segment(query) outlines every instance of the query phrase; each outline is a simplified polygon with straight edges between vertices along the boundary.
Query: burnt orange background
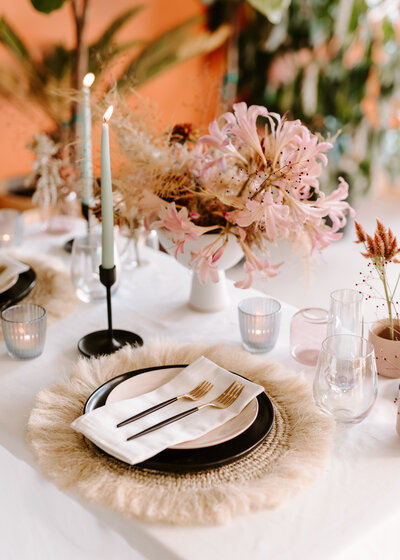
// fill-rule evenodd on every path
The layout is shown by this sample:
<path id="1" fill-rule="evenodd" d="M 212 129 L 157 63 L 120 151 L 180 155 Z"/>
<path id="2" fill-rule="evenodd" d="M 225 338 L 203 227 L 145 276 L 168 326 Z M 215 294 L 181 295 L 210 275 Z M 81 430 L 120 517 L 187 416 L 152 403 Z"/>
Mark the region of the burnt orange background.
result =
<path id="1" fill-rule="evenodd" d="M 217 103 L 223 54 L 219 52 L 210 55 L 193 59 L 177 66 L 156 77 L 139 89 L 140 93 L 158 103 L 160 114 L 160 126 L 176 122 L 192 121 L 199 125 L 204 125 L 214 118 Z M 176 24 L 204 11 L 204 7 L 200 0 L 144 0 L 136 2 L 132 0 L 90 0 L 86 30 L 86 38 L 89 42 L 94 41 L 112 19 L 126 9 L 138 4 L 143 4 L 147 7 L 122 29 L 117 36 L 121 41 L 139 38 L 148 40 Z M 73 25 L 69 1 L 59 10 L 49 15 L 42 14 L 34 10 L 29 0 L 0 0 L 0 12 L 17 31 L 34 57 L 39 55 L 42 47 L 56 43 L 63 43 L 69 46 L 73 46 Z M 0 179 L 27 174 L 31 170 L 32 155 L 26 147 L 27 142 L 35 132 L 44 131 L 49 125 L 45 117 L 32 107 L 32 111 L 29 117 L 9 104 L 2 101 L 2 114 L 0 132 Z M 12 64 L 12 59 L 0 44 L 0 65 Z"/>

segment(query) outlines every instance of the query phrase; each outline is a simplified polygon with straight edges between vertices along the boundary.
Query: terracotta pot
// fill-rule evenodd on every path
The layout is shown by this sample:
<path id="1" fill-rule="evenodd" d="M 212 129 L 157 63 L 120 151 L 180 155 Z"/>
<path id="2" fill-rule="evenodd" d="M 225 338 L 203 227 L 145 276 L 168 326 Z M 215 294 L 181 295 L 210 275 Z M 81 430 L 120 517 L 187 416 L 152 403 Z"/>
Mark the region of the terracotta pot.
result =
<path id="1" fill-rule="evenodd" d="M 396 428 L 398 436 L 400 436 L 400 392 L 399 390 L 398 403 L 397 417 Z"/>
<path id="2" fill-rule="evenodd" d="M 378 336 L 389 324 L 389 320 L 385 319 L 373 324 L 369 332 L 369 339 L 373 344 L 375 351 L 378 375 L 391 378 L 400 378 L 400 341 L 395 341 Z M 400 330 L 400 320 L 395 320 L 396 327 Z"/>
<path id="3" fill-rule="evenodd" d="M 215 312 L 226 308 L 229 303 L 229 299 L 226 284 L 224 271 L 238 263 L 243 256 L 243 251 L 236 238 L 233 234 L 229 234 L 228 239 L 228 243 L 222 256 L 218 261 L 218 269 L 219 281 L 215 283 L 210 281 L 203 285 L 199 280 L 196 271 L 193 272 L 191 291 L 189 301 L 189 306 L 197 311 L 208 312 Z M 200 236 L 195 242 L 190 240 L 185 243 L 184 254 L 178 253 L 177 260 L 187 268 L 191 268 L 191 252 L 196 251 L 201 248 L 217 239 L 218 234 L 211 233 Z M 173 235 L 165 230 L 158 230 L 159 239 L 161 244 L 169 254 L 174 255 L 175 251 L 175 245 L 172 240 Z"/>

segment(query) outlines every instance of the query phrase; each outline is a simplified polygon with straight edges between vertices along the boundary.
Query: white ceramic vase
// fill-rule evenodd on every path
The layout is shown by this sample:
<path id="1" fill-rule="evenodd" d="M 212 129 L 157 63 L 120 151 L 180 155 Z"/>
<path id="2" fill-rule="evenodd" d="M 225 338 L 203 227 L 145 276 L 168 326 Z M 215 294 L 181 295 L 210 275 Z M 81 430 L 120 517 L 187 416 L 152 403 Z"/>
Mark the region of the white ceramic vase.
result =
<path id="1" fill-rule="evenodd" d="M 197 272 L 193 271 L 191 290 L 188 304 L 193 310 L 204 312 L 215 312 L 226 308 L 229 302 L 229 298 L 226 284 L 225 271 L 239 262 L 243 256 L 242 248 L 233 234 L 229 234 L 228 241 L 223 254 L 218 261 L 218 271 L 219 281 L 215 283 L 209 280 L 206 284 L 201 284 L 199 280 Z M 177 260 L 183 265 L 188 268 L 192 268 L 190 263 L 191 259 L 191 252 L 194 252 L 216 240 L 219 234 L 213 233 L 209 233 L 201 236 L 195 241 L 188 240 L 185 244 L 184 253 L 178 253 Z M 170 255 L 174 255 L 175 251 L 175 245 L 172 240 L 173 234 L 165 230 L 158 230 L 159 239 L 161 244 Z"/>

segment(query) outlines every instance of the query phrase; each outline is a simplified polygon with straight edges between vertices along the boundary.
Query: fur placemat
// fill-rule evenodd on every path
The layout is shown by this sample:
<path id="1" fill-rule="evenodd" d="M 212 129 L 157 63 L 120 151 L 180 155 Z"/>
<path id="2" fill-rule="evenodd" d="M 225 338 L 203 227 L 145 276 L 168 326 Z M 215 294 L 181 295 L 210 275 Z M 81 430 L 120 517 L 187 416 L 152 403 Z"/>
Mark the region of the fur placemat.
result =
<path id="1" fill-rule="evenodd" d="M 331 447 L 334 425 L 332 419 L 321 414 L 314 405 L 308 383 L 300 376 L 288 372 L 278 364 L 262 361 L 237 347 L 196 345 L 182 346 L 175 343 L 155 341 L 138 350 L 127 346 L 113 355 L 90 360 L 81 359 L 75 366 L 69 378 L 39 393 L 28 423 L 27 440 L 44 474 L 62 488 L 75 490 L 91 502 L 110 507 L 129 517 L 180 525 L 226 523 L 234 516 L 258 509 L 276 507 L 299 492 L 304 486 L 314 480 L 325 463 Z M 190 474 L 173 474 L 142 470 L 125 464 L 104 454 L 81 435 L 70 428 L 70 423 L 82 413 L 86 400 L 99 385 L 123 372 L 151 366 L 193 362 L 202 354 L 218 364 L 263 385 L 274 406 L 275 422 L 270 434 L 258 448 L 237 462 L 213 470 Z"/>
<path id="2" fill-rule="evenodd" d="M 30 255 L 21 251 L 8 252 L 10 256 L 23 262 L 30 266 L 36 272 L 36 284 L 30 293 L 16 304 L 23 304 L 28 303 L 40 305 L 46 309 L 48 323 L 65 317 L 72 313 L 78 304 L 78 300 L 73 287 L 69 272 L 65 270 L 59 260 L 53 257 L 48 256 Z M 0 328 L 0 338 L 2 338 L 2 331 Z"/>

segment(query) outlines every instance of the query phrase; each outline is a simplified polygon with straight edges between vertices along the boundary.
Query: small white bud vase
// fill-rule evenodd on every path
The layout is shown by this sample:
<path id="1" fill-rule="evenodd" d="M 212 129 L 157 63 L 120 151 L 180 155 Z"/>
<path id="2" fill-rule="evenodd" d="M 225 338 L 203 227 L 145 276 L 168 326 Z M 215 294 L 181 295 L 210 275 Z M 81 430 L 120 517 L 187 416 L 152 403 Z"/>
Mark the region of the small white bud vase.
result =
<path id="1" fill-rule="evenodd" d="M 196 271 L 193 271 L 191 290 L 189 300 L 189 306 L 196 311 L 207 312 L 216 312 L 225 309 L 229 303 L 229 298 L 226 284 L 225 271 L 238 263 L 243 256 L 243 251 L 235 236 L 229 233 L 228 241 L 223 254 L 218 261 L 218 270 L 219 282 L 213 282 L 209 279 L 205 284 L 201 284 Z M 201 248 L 211 243 L 218 238 L 219 234 L 212 233 L 208 233 L 201 236 L 195 241 L 190 240 L 185 243 L 184 252 L 177 255 L 177 260 L 183 265 L 188 268 L 192 268 L 191 263 L 191 253 L 197 251 Z M 173 241 L 173 234 L 165 230 L 158 230 L 159 239 L 161 244 L 170 255 L 174 255 L 176 247 Z"/>

